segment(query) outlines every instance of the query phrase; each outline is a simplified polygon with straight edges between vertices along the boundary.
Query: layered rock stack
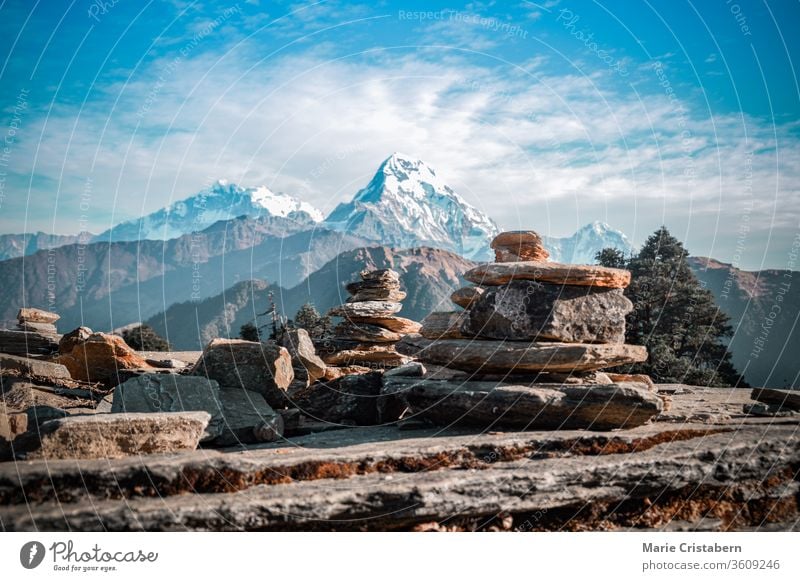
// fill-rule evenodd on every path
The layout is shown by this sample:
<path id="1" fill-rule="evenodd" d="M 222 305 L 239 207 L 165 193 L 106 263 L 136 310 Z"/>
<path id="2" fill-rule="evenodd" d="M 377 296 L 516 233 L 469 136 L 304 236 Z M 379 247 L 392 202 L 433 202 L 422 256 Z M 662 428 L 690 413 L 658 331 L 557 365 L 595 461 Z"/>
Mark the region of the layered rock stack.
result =
<path id="1" fill-rule="evenodd" d="M 60 338 L 55 323 L 60 318 L 58 314 L 34 308 L 21 308 L 17 316 L 17 324 L 15 329 L 0 329 L 0 352 L 19 355 L 49 355 L 57 351 Z"/>
<path id="2" fill-rule="evenodd" d="M 328 314 L 334 317 L 340 317 L 344 320 L 335 326 L 332 340 L 322 347 L 322 358 L 327 365 L 342 368 L 351 373 L 360 373 L 372 370 L 397 367 L 411 360 L 396 351 L 395 344 L 407 334 L 417 332 L 420 327 L 419 323 L 395 315 L 402 309 L 402 301 L 407 295 L 401 289 L 398 273 L 390 269 L 360 272 L 361 281 L 349 283 L 345 288 L 351 296 L 345 303 L 330 310 Z M 332 370 L 325 377 L 334 378 L 336 370 Z"/>
<path id="3" fill-rule="evenodd" d="M 605 373 L 604 369 L 644 361 L 647 357 L 646 347 L 624 344 L 626 315 L 633 307 L 622 291 L 630 283 L 630 272 L 597 266 L 560 264 L 547 261 L 548 254 L 536 232 L 503 232 L 491 243 L 498 262 L 481 264 L 463 275 L 477 286 L 457 290 L 450 298 L 464 310 L 432 314 L 424 320 L 419 334 L 406 336 L 398 345 L 398 351 L 426 363 L 462 373 L 428 373 L 420 379 L 403 378 L 402 374 L 387 378 L 388 388 L 404 395 L 410 408 L 437 422 L 466 421 L 489 423 L 493 420 L 510 427 L 626 427 L 640 424 L 659 412 L 663 405 L 646 378 Z"/>

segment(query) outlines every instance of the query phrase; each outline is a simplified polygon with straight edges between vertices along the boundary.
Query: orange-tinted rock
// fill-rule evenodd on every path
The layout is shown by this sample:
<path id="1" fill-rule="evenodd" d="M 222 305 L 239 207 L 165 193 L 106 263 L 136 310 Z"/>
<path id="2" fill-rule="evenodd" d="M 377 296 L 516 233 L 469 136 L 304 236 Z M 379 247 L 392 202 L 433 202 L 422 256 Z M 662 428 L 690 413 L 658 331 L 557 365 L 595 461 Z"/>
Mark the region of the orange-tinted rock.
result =
<path id="1" fill-rule="evenodd" d="M 612 288 L 626 288 L 630 282 L 631 273 L 626 270 L 589 265 L 573 265 L 550 262 L 532 262 L 484 263 L 466 272 L 463 278 L 477 284 L 495 286 L 503 285 L 513 280 L 527 280 L 567 285 L 584 286 L 594 286 Z"/>
<path id="2" fill-rule="evenodd" d="M 465 309 L 469 309 L 482 295 L 485 291 L 485 289 L 477 286 L 467 286 L 459 289 L 453 292 L 450 296 L 451 301 L 457 305 L 462 307 Z"/>
<path id="3" fill-rule="evenodd" d="M 120 382 L 118 374 L 119 370 L 140 369 L 151 369 L 147 362 L 125 343 L 120 336 L 101 333 L 94 333 L 85 340 L 74 345 L 71 351 L 58 357 L 57 362 L 67 367 L 72 378 L 89 382 L 100 382 L 107 386 L 115 386 Z"/>
<path id="4" fill-rule="evenodd" d="M 491 247 L 495 252 L 496 262 L 545 261 L 549 258 L 549 253 L 544 247 L 540 236 L 535 231 L 509 231 L 498 234 L 491 243 Z"/>

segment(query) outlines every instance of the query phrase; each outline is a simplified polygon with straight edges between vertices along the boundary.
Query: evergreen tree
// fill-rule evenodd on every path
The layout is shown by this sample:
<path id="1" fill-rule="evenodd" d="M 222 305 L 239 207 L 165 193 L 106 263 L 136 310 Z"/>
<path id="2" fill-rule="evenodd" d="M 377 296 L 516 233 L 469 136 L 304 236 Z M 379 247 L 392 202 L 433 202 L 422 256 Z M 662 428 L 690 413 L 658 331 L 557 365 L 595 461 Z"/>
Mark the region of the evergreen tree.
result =
<path id="1" fill-rule="evenodd" d="M 624 254 L 621 250 L 614 248 L 605 248 L 595 254 L 595 259 L 599 265 L 612 268 L 626 268 L 627 261 Z"/>
<path id="2" fill-rule="evenodd" d="M 123 331 L 121 335 L 126 344 L 133 349 L 140 351 L 170 351 L 171 347 L 167 340 L 157 334 L 155 330 L 148 325 L 143 324 Z"/>
<path id="3" fill-rule="evenodd" d="M 321 316 L 315 307 L 310 303 L 305 303 L 297 312 L 294 319 L 293 326 L 297 328 L 302 328 L 306 330 L 312 338 L 320 339 L 330 334 L 332 330 L 332 324 L 329 316 Z"/>
<path id="4" fill-rule="evenodd" d="M 631 344 L 644 345 L 648 348 L 649 356 L 646 362 L 632 366 L 631 372 L 649 374 L 655 382 L 718 386 L 747 386 L 734 367 L 725 340 L 734 334 L 728 318 L 715 303 L 712 293 L 704 287 L 691 270 L 687 261 L 688 253 L 680 242 L 663 226 L 648 238 L 639 253 L 623 264 L 632 274 L 632 280 L 625 293 L 633 303 L 635 309 L 627 316 L 626 341 Z M 602 265 L 619 267 L 620 256 L 605 249 L 596 256 Z"/>
<path id="5" fill-rule="evenodd" d="M 244 340 L 256 342 L 260 341 L 259 329 L 253 322 L 248 322 L 240 327 L 239 337 Z"/>

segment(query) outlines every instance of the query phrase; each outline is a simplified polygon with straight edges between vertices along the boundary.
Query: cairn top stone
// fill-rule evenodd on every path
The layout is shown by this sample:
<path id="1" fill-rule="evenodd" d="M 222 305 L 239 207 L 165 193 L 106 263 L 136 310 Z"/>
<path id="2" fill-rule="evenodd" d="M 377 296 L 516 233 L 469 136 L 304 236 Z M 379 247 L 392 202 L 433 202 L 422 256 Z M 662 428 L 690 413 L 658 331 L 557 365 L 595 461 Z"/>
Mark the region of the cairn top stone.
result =
<path id="1" fill-rule="evenodd" d="M 469 281 L 478 284 L 492 286 L 503 285 L 513 280 L 529 280 L 554 284 L 581 286 L 591 286 L 611 288 L 624 288 L 629 285 L 631 278 L 631 273 L 627 270 L 591 265 L 576 265 L 551 262 L 523 261 L 521 262 L 489 263 L 481 264 L 465 273 L 464 278 Z"/>
<path id="2" fill-rule="evenodd" d="M 541 261 L 546 261 L 549 257 L 549 252 L 544 248 L 541 237 L 534 231 L 529 230 L 525 231 L 508 231 L 498 234 L 493 240 L 490 247 L 495 250 L 496 260 L 500 262 Z"/>
<path id="3" fill-rule="evenodd" d="M 21 308 L 18 313 L 17 318 L 18 322 L 47 323 L 52 324 L 60 319 L 60 315 L 40 309 L 32 308 Z"/>
<path id="4" fill-rule="evenodd" d="M 363 281 L 394 283 L 399 282 L 399 273 L 391 269 L 379 269 L 377 270 L 364 270 L 360 272 L 360 276 Z"/>

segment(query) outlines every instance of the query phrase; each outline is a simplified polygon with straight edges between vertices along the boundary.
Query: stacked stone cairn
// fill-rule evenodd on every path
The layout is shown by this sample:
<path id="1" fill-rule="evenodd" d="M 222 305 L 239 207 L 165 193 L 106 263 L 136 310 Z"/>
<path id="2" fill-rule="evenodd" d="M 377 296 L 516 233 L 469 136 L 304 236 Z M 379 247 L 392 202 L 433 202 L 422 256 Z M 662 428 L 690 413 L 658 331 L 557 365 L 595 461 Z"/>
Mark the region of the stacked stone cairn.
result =
<path id="1" fill-rule="evenodd" d="M 550 263 L 540 237 L 533 231 L 503 232 L 492 241 L 497 262 L 481 264 L 463 275 L 476 286 L 459 289 L 450 298 L 464 310 L 431 314 L 424 320 L 419 334 L 407 335 L 397 346 L 398 352 L 417 358 L 423 365 L 409 365 L 384 378 L 384 391 L 402 399 L 412 414 L 438 424 L 465 423 L 498 428 L 545 429 L 572 428 L 609 429 L 641 425 L 662 411 L 664 405 L 647 376 L 614 374 L 602 370 L 647 360 L 646 347 L 624 344 L 626 315 L 633 305 L 622 293 L 631 280 L 629 271 L 594 266 Z"/>
<path id="2" fill-rule="evenodd" d="M 398 272 L 389 269 L 360 272 L 361 281 L 349 283 L 346 288 L 350 296 L 345 303 L 330 310 L 328 315 L 344 319 L 334 329 L 332 338 L 320 346 L 321 357 L 329 367 L 325 377 L 330 380 L 342 375 L 392 368 L 408 363 L 411 359 L 397 352 L 394 345 L 407 334 L 416 332 L 421 328 L 419 323 L 396 315 L 401 309 L 406 293 L 401 290 Z"/>
<path id="3" fill-rule="evenodd" d="M 60 318 L 58 314 L 34 308 L 22 308 L 18 311 L 16 328 L 12 329 L 0 329 L 0 352 L 18 355 L 49 355 L 57 351 L 60 338 L 55 323 Z"/>

